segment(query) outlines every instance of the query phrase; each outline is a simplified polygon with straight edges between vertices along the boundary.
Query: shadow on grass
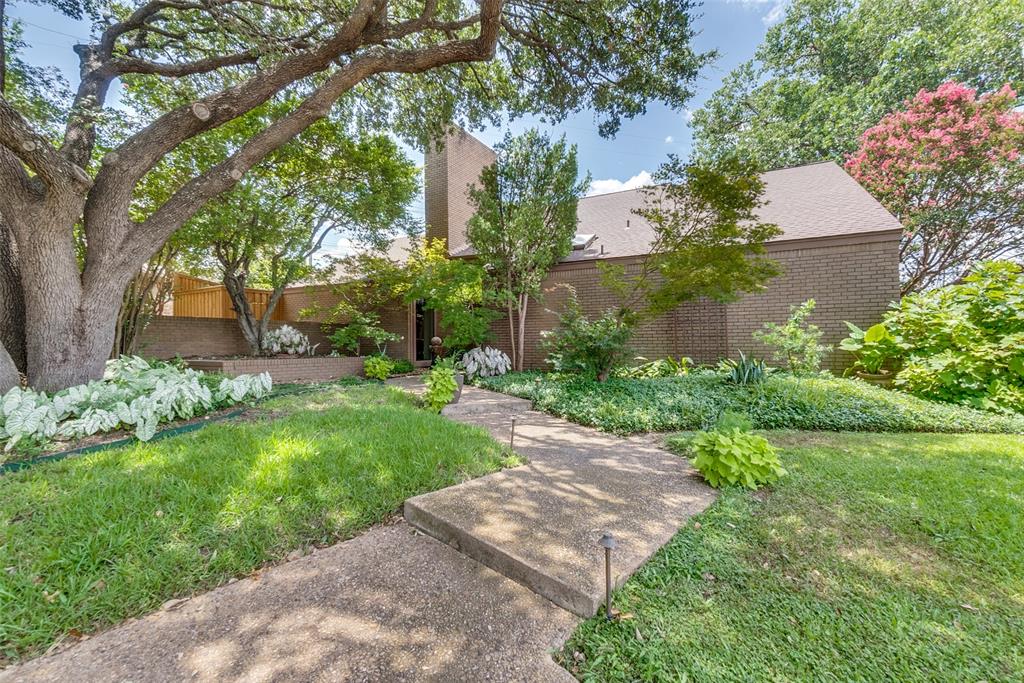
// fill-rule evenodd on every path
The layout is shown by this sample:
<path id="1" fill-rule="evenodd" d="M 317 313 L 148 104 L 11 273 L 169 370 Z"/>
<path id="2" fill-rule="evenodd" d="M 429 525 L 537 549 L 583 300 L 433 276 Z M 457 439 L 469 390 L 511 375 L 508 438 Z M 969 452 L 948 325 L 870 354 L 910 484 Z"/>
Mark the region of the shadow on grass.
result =
<path id="1" fill-rule="evenodd" d="M 59 638 L 87 633 L 152 610 L 168 599 L 195 594 L 282 558 L 294 549 L 335 543 L 391 516 L 407 497 L 499 469 L 505 461 L 501 447 L 483 432 L 412 408 L 408 398 L 385 387 L 363 387 L 275 400 L 267 408 L 277 419 L 250 418 L 237 424 L 214 425 L 198 433 L 46 465 L 0 479 L 0 564 L 7 570 L 0 574 L 0 647 L 8 660 L 39 652 Z"/>
<path id="2" fill-rule="evenodd" d="M 788 433 L 776 440 L 787 445 L 783 460 L 790 473 L 766 496 L 729 491 L 699 519 L 701 527 L 688 526 L 626 585 L 616 597 L 620 607 L 636 616 L 618 625 L 589 620 L 576 632 L 564 651 L 563 661 L 581 677 L 602 680 L 1016 680 L 1024 667 L 1024 549 L 1024 448 L 1015 437 L 845 434 L 809 436 Z"/>

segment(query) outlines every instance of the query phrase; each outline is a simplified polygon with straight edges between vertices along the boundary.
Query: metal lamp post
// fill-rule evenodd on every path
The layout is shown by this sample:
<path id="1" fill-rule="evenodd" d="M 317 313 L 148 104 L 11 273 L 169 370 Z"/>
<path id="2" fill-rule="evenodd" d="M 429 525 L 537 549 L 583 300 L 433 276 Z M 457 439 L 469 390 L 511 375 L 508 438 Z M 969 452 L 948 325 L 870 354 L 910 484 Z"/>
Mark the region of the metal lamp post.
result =
<path id="1" fill-rule="evenodd" d="M 604 548 L 605 558 L 606 589 L 605 610 L 605 615 L 607 620 L 613 620 L 611 594 L 612 590 L 611 567 L 611 551 L 618 546 L 613 536 L 609 533 L 603 533 L 597 544 Z"/>

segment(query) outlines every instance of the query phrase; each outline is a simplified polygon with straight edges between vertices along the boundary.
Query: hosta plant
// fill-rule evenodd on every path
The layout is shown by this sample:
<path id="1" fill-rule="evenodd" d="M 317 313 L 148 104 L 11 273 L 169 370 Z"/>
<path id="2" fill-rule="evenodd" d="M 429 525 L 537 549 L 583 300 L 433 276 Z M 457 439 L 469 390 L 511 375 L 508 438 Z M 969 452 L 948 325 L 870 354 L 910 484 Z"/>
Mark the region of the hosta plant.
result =
<path id="1" fill-rule="evenodd" d="M 0 400 L 0 442 L 5 442 L 5 451 L 10 451 L 20 443 L 42 443 L 52 438 L 74 439 L 123 428 L 132 430 L 138 439 L 145 441 L 151 439 L 160 423 L 189 418 L 245 400 L 262 397 L 270 391 L 272 384 L 269 374 L 244 375 L 234 378 L 223 378 L 166 363 L 150 363 L 139 357 L 123 357 L 108 362 L 103 379 L 71 387 L 51 395 L 29 389 L 12 388 Z"/>
<path id="2" fill-rule="evenodd" d="M 464 353 L 460 361 L 467 378 L 480 377 L 490 377 L 503 375 L 511 369 L 511 362 L 508 356 L 500 350 L 492 347 L 476 347 Z"/>
<path id="3" fill-rule="evenodd" d="M 426 391 L 422 399 L 425 407 L 432 412 L 438 412 L 453 400 L 457 388 L 454 365 L 449 361 L 439 361 L 427 374 L 425 378 Z"/>
<path id="4" fill-rule="evenodd" d="M 392 361 L 385 356 L 375 355 L 366 358 L 364 362 L 364 372 L 366 377 L 370 379 L 374 379 L 382 381 L 387 379 L 393 368 Z"/>
<path id="5" fill-rule="evenodd" d="M 755 490 L 761 485 L 773 483 L 786 473 L 782 467 L 776 449 L 763 437 L 750 433 L 747 429 L 749 422 L 723 417 L 714 430 L 699 433 L 690 441 L 690 447 L 694 453 L 693 464 L 712 487 L 719 488 L 726 486 L 741 485 Z"/>
<path id="6" fill-rule="evenodd" d="M 264 338 L 262 344 L 264 351 L 274 354 L 283 353 L 291 355 L 303 355 L 309 353 L 311 348 L 308 336 L 296 329 L 288 325 L 284 325 L 279 328 L 270 331 Z"/>

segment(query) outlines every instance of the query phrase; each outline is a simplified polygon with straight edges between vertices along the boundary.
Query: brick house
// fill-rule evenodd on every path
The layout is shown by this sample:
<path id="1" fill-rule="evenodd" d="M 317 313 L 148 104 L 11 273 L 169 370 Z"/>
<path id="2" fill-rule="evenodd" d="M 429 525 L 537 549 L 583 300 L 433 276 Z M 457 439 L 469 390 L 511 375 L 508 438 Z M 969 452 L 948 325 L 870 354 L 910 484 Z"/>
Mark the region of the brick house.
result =
<path id="1" fill-rule="evenodd" d="M 784 273 L 770 282 L 765 290 L 728 304 L 704 300 L 688 303 L 638 329 L 631 344 L 634 353 L 649 358 L 686 355 L 701 363 L 711 363 L 741 350 L 761 357 L 768 354 L 750 335 L 766 321 L 784 322 L 790 306 L 814 297 L 817 304 L 812 320 L 824 330 L 824 342 L 834 345 L 846 335 L 845 319 L 862 326 L 873 324 L 899 295 L 898 250 L 901 224 L 837 165 L 827 162 L 767 172 L 763 175 L 767 204 L 761 211 L 762 219 L 777 224 L 783 232 L 766 245 L 768 254 L 780 264 Z M 526 324 L 525 365 L 531 368 L 545 368 L 540 332 L 557 327 L 566 294 L 559 284 L 572 284 L 587 315 L 598 315 L 617 302 L 600 284 L 597 262 L 616 262 L 635 272 L 651 247 L 652 229 L 634 210 L 644 205 L 645 193 L 639 189 L 581 198 L 578 207 L 578 246 L 553 269 L 543 284 L 543 300 L 531 302 Z M 446 239 L 452 258 L 473 258 L 466 236 L 466 225 L 473 212 L 466 190 L 496 157 L 491 149 L 464 131 L 454 130 L 442 145 L 425 154 L 425 194 L 427 237 Z M 148 354 L 160 357 L 241 354 L 246 347 L 234 319 L 187 318 L 158 318 L 145 333 Z M 405 339 L 389 346 L 388 354 L 426 365 L 430 359 L 429 339 L 440 332 L 434 313 L 415 303 L 380 311 L 382 326 Z M 316 302 L 329 307 L 335 297 L 326 287 L 298 286 L 287 290 L 274 315 L 275 321 L 299 321 L 299 312 Z M 321 343 L 321 353 L 330 347 L 317 321 L 289 322 Z M 507 318 L 494 322 L 492 345 L 510 352 Z M 393 242 L 388 256 L 402 261 L 410 243 L 406 238 Z M 825 358 L 826 367 L 839 370 L 851 360 L 840 351 Z"/>
<path id="2" fill-rule="evenodd" d="M 738 349 L 761 356 L 767 353 L 750 335 L 766 321 L 784 322 L 790 307 L 812 297 L 818 302 L 812 320 L 824 330 L 824 342 L 834 345 L 847 335 L 845 319 L 863 326 L 877 321 L 890 303 L 899 297 L 899 222 L 838 165 L 826 162 L 766 172 L 763 176 L 767 205 L 760 211 L 763 220 L 777 224 L 783 232 L 766 245 L 768 254 L 780 264 L 784 273 L 770 282 L 765 290 L 726 304 L 710 301 L 690 302 L 638 329 L 631 346 L 636 354 L 651 358 L 686 355 L 700 363 L 735 355 Z M 642 206 L 646 195 L 639 189 L 582 198 L 578 206 L 579 228 L 576 248 L 551 271 L 544 284 L 543 300 L 528 308 L 525 366 L 544 368 L 544 353 L 539 344 L 540 332 L 557 327 L 557 317 L 566 295 L 559 282 L 573 285 L 587 314 L 600 314 L 616 301 L 599 283 L 598 261 L 618 262 L 629 270 L 638 268 L 652 241 L 652 228 L 632 211 Z M 427 151 L 425 159 L 425 201 L 428 238 L 446 238 L 452 257 L 472 257 L 466 237 L 466 224 L 473 212 L 465 190 L 477 180 L 482 169 L 496 158 L 492 150 L 469 134 L 457 129 L 448 136 L 444 145 Z M 428 359 L 426 345 L 436 328 L 430 312 L 412 307 L 383 315 L 386 326 L 406 337 L 409 359 Z M 507 319 L 494 323 L 492 345 L 509 352 Z M 826 367 L 841 369 L 850 359 L 839 351 L 825 360 Z"/>

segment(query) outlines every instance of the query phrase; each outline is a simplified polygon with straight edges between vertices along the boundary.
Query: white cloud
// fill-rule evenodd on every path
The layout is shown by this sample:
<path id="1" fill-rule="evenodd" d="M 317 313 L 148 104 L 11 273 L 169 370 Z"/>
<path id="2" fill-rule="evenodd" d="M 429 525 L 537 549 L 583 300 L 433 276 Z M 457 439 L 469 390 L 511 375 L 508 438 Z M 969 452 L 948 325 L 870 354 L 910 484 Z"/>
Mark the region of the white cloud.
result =
<path id="1" fill-rule="evenodd" d="M 766 13 L 761 17 L 763 22 L 767 25 L 771 25 L 781 19 L 789 0 L 723 0 L 728 4 L 740 4 L 748 8 L 762 8 L 765 6 L 770 5 Z"/>
<path id="2" fill-rule="evenodd" d="M 666 144 L 670 144 L 674 142 L 674 138 L 670 135 L 666 137 L 664 141 Z"/>
<path id="3" fill-rule="evenodd" d="M 624 181 L 612 178 L 612 179 L 593 180 L 587 194 L 589 196 L 639 188 L 653 184 L 652 176 L 647 170 L 643 170 L 635 175 Z"/>
<path id="4" fill-rule="evenodd" d="M 762 21 L 767 25 L 773 24 L 783 17 L 782 16 L 786 8 L 787 0 L 777 0 L 772 6 L 766 14 L 762 17 Z"/>

